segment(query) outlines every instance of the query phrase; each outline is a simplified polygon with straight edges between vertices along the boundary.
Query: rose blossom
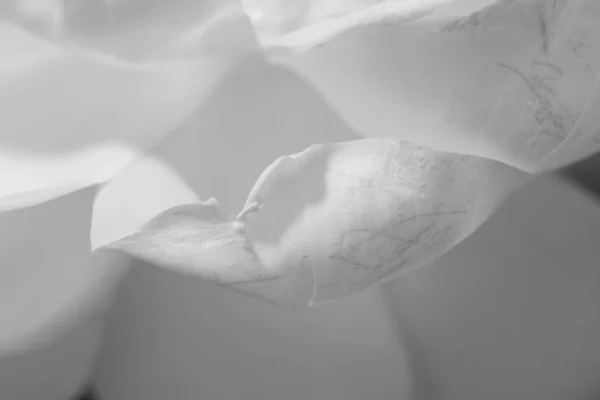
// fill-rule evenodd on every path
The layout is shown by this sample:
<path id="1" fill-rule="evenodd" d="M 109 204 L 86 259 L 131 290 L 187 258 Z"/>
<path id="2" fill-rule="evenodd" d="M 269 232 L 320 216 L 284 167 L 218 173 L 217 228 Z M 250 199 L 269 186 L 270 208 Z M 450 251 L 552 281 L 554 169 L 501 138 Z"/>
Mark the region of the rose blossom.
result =
<path id="1" fill-rule="evenodd" d="M 591 38 L 597 37 L 599 6 L 593 1 L 352 1 L 312 1 L 299 6 L 292 1 L 214 2 L 175 2 L 166 14 L 144 10 L 147 20 L 116 2 L 104 5 L 96 26 L 76 22 L 86 16 L 86 7 L 58 1 L 41 8 L 15 7 L 5 12 L 13 19 L 1 24 L 3 132 L 0 149 L 0 206 L 6 219 L 22 210 L 88 186 L 100 184 L 91 215 L 91 248 L 116 250 L 286 306 L 309 305 L 341 298 L 406 269 L 425 264 L 470 235 L 529 174 L 556 168 L 599 150 L 598 89 L 599 53 Z M 212 95 L 234 67 L 264 65 L 264 59 L 293 70 L 309 82 L 354 132 L 343 139 L 297 132 L 284 125 L 271 133 L 246 132 L 242 125 L 227 144 L 209 129 Z M 252 167 L 240 166 L 242 152 L 253 161 Z"/>

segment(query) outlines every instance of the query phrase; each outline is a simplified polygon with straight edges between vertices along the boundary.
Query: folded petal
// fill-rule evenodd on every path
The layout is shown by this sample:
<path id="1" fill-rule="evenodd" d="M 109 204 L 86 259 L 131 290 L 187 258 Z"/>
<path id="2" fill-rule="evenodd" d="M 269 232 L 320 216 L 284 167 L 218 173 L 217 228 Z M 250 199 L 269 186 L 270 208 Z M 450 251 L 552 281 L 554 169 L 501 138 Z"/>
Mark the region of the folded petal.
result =
<path id="1" fill-rule="evenodd" d="M 500 0 L 352 0 L 348 1 L 338 0 L 310 0 L 303 2 L 297 2 L 293 0 L 241 0 L 247 12 L 256 27 L 262 45 L 266 47 L 279 47 L 303 51 L 322 44 L 345 32 L 362 26 L 384 22 L 393 23 L 424 22 L 429 26 L 443 26 L 465 18 Z"/>
<path id="2" fill-rule="evenodd" d="M 258 31 L 258 37 L 272 59 L 296 70 L 315 86 L 338 113 L 365 137 L 401 137 L 432 149 L 476 155 L 499 160 L 528 171 L 545 170 L 546 157 L 569 141 L 569 151 L 561 151 L 565 159 L 551 167 L 586 156 L 582 149 L 589 145 L 591 137 L 597 138 L 597 118 L 587 114 L 588 123 L 577 123 L 594 102 L 590 99 L 600 67 L 600 50 L 596 42 L 600 34 L 600 3 L 594 0 L 458 1 L 399 1 L 311 2 L 312 7 L 297 12 L 298 18 L 287 17 L 284 12 L 292 10 L 290 2 L 247 1 L 246 8 Z"/>
<path id="3" fill-rule="evenodd" d="M 365 288 L 399 270 L 423 265 L 464 239 L 486 220 L 500 202 L 522 181 L 523 175 L 515 169 L 496 162 L 475 157 L 430 151 L 401 140 L 373 139 L 325 145 L 315 145 L 298 154 L 280 158 L 265 170 L 250 193 L 246 207 L 256 204 L 259 210 L 248 215 L 248 235 L 263 263 L 270 269 L 285 270 L 302 267 L 315 274 L 311 304 L 335 299 Z"/>
<path id="4" fill-rule="evenodd" d="M 167 208 L 142 224 L 140 220 L 121 230 L 92 243 L 95 248 L 119 249 L 151 262 L 204 278 L 280 305 L 293 306 L 316 304 L 349 295 L 387 277 L 396 271 L 424 264 L 459 242 L 475 230 L 522 181 L 524 175 L 516 169 L 500 163 L 477 157 L 431 151 L 400 140 L 372 139 L 311 146 L 304 152 L 279 158 L 264 171 L 249 194 L 245 207 L 236 215 L 224 211 L 214 199 Z M 128 208 L 127 193 L 121 193 L 118 202 L 113 199 L 131 185 L 122 185 L 120 191 L 101 191 L 96 201 L 96 217 L 109 224 L 114 223 L 115 208 Z M 187 197 L 184 182 L 164 168 L 158 176 L 157 188 L 164 177 L 182 188 L 166 191 L 160 196 L 165 204 L 184 201 Z M 154 181 L 139 175 L 140 185 L 148 189 Z M 143 193 L 128 189 L 139 200 Z M 112 207 L 102 206 L 112 201 Z"/>
<path id="5" fill-rule="evenodd" d="M 208 97 L 239 56 L 239 51 L 219 51 L 212 37 L 204 36 L 202 41 L 211 45 L 203 48 L 199 56 L 187 61 L 136 63 L 120 61 L 113 57 L 69 46 L 63 46 L 43 40 L 12 24 L 0 23 L 0 161 L 0 211 L 39 203 L 81 188 L 106 181 L 119 172 L 129 163 L 182 124 Z"/>

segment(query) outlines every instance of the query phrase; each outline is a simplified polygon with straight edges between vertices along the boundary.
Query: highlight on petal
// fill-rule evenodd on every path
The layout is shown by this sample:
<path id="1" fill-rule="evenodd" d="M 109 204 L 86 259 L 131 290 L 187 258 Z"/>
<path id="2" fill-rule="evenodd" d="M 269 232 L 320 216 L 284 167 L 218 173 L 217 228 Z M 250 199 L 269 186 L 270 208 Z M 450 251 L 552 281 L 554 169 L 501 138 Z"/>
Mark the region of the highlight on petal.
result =
<path id="1" fill-rule="evenodd" d="M 201 106 L 235 62 L 238 51 L 215 53 L 214 38 L 205 38 L 213 43 L 195 60 L 148 63 L 129 63 L 106 56 L 71 47 L 62 47 L 39 38 L 11 24 L 0 22 L 0 147 L 0 211 L 37 204 L 81 188 L 106 181 L 180 125 Z"/>
<path id="2" fill-rule="evenodd" d="M 149 155 L 133 163 L 108 183 L 99 187 L 92 211 L 92 222 L 91 239 L 92 249 L 103 246 L 130 235 L 143 227 L 145 223 L 165 210 L 178 206 L 201 202 L 200 198 L 191 190 L 175 170 L 165 163 Z"/>
<path id="3" fill-rule="evenodd" d="M 254 35 L 238 0 L 173 0 L 169 1 L 153 0 L 9 0 L 0 11 L 10 19 L 43 37 L 61 45 L 74 45 L 99 52 L 111 54 L 119 58 L 140 60 L 190 57 L 197 53 L 195 46 L 204 47 L 208 31 L 219 30 L 220 47 L 245 46 L 253 43 Z M 186 46 L 182 46 L 181 40 L 186 42 Z"/>
<path id="4" fill-rule="evenodd" d="M 395 272 L 425 264 L 462 240 L 482 224 L 504 198 L 523 182 L 524 174 L 507 165 L 477 157 L 431 151 L 401 140 L 371 139 L 312 146 L 300 153 L 279 158 L 264 171 L 249 194 L 244 209 L 236 215 L 223 210 L 215 199 L 182 204 L 185 196 L 170 194 L 186 192 L 182 189 L 159 192 L 157 200 L 146 197 L 155 182 L 142 172 L 127 178 L 127 171 L 100 191 L 96 200 L 92 229 L 92 246 L 96 249 L 117 249 L 162 266 L 203 278 L 279 305 L 298 306 L 317 304 L 349 295 L 389 276 Z M 165 179 L 183 187 L 185 183 L 171 173 L 157 174 L 153 168 L 157 189 Z M 119 185 L 118 191 L 110 188 L 121 179 L 130 182 L 141 180 L 139 185 Z M 107 234 L 111 224 L 121 225 L 120 231 Z M 153 208 L 151 212 L 145 211 L 145 197 Z M 157 201 L 164 203 L 162 211 L 155 207 Z M 169 208 L 169 202 L 180 204 Z M 130 214 L 145 215 L 139 218 Z"/>
<path id="5" fill-rule="evenodd" d="M 310 0 L 299 2 L 292 0 L 242 0 L 245 9 L 256 28 L 262 45 L 268 47 L 292 48 L 301 51 L 320 45 L 349 30 L 375 23 L 402 23 L 420 21 L 426 21 L 430 25 L 442 25 L 468 17 L 492 4 L 503 0 Z"/>
<path id="6" fill-rule="evenodd" d="M 598 119 L 586 112 L 594 102 L 590 99 L 600 68 L 600 48 L 596 45 L 600 32 L 600 2 L 593 0 L 455 1 L 354 1 L 314 1 L 291 24 L 274 23 L 278 28 L 270 29 L 265 21 L 286 21 L 285 10 L 291 11 L 292 0 L 276 2 L 246 1 L 247 11 L 257 27 L 259 39 L 272 60 L 294 69 L 315 87 L 339 115 L 362 135 L 369 137 L 399 137 L 432 149 L 480 156 L 501 161 L 530 172 L 539 172 L 546 169 L 547 156 L 565 144 L 569 150 L 560 151 L 564 158 L 557 165 L 584 157 L 587 153 L 583 150 L 597 134 Z M 578 122 L 585 112 L 589 119 L 584 125 Z"/>

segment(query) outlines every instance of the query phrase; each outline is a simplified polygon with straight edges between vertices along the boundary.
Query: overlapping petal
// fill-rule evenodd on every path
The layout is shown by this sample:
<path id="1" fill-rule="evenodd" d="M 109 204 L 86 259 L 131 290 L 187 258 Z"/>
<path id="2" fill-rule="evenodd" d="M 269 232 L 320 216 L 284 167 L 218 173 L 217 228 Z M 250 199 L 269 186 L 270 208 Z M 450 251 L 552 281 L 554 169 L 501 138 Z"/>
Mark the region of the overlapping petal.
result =
<path id="1" fill-rule="evenodd" d="M 455 1 L 314 1 L 294 14 L 292 0 L 276 2 L 249 0 L 245 4 L 266 50 L 272 58 L 298 71 L 316 87 L 339 114 L 362 134 L 369 137 L 401 137 L 430 148 L 497 159 L 528 171 L 539 171 L 564 165 L 600 149 L 600 122 L 594 110 L 600 55 L 597 39 L 600 35 L 600 3 L 594 0 Z M 296 15 L 293 19 L 286 12 Z"/>
<path id="2" fill-rule="evenodd" d="M 146 162 L 107 185 L 97 198 L 94 218 L 99 222 L 92 227 L 93 247 L 123 250 L 138 257 L 187 274 L 198 276 L 280 305 L 293 306 L 309 305 L 333 300 L 353 293 L 387 277 L 396 271 L 422 265 L 462 240 L 487 219 L 501 201 L 522 182 L 523 174 L 512 167 L 483 158 L 431 151 L 400 140 L 384 139 L 366 139 L 355 141 L 310 146 L 305 152 L 279 158 L 264 171 L 250 192 L 244 208 L 237 215 L 228 213 L 213 199 L 183 204 L 193 198 L 183 181 L 167 167 Z M 164 210 L 156 215 L 156 203 L 148 196 L 148 205 L 130 200 L 163 187 L 166 180 L 175 188 L 155 198 L 163 199 Z M 110 217 L 113 222 L 120 209 L 128 210 L 119 221 L 120 232 L 100 223 Z M 120 180 L 142 182 L 145 192 L 126 184 L 117 184 Z"/>
<path id="3" fill-rule="evenodd" d="M 202 176 L 190 189 L 189 182 L 176 167 L 177 145 L 162 146 L 156 154 L 130 168 L 102 188 L 96 200 L 92 230 L 93 248 L 118 249 L 160 265 L 203 278 L 282 305 L 308 305 L 343 297 L 383 279 L 398 270 L 424 264 L 459 242 L 475 230 L 526 177 L 516 169 L 481 156 L 506 160 L 503 153 L 479 152 L 471 134 L 453 135 L 449 124 L 434 137 L 422 141 L 421 132 L 409 123 L 402 128 L 371 131 L 373 136 L 407 137 L 418 145 L 402 139 L 379 139 L 337 142 L 313 146 L 296 155 L 281 157 L 260 176 L 241 211 L 233 214 L 211 197 L 211 184 L 220 179 L 220 186 L 240 187 L 239 177 L 234 178 L 231 166 L 236 139 L 223 148 L 215 138 L 219 133 L 209 124 L 200 124 L 195 133 L 186 128 L 187 136 L 197 135 L 196 175 Z M 364 112 L 375 119 L 398 105 L 376 91 L 366 84 L 354 93 L 346 92 L 346 101 L 370 105 Z M 438 8 L 436 12 L 415 13 L 428 36 L 434 27 L 448 27 L 449 21 L 456 21 L 455 9 Z M 266 51 L 293 50 L 280 59 L 307 77 L 298 66 L 304 56 L 325 47 L 285 49 L 280 43 Z M 261 135 L 245 150 L 266 149 L 283 140 Z M 467 72 L 455 65 L 453 78 L 459 77 L 467 83 Z M 293 123 L 291 119 L 284 128 L 289 135 Z M 479 150 L 489 149 L 488 143 L 479 143 Z M 248 144 L 247 138 L 240 142 L 240 149 Z M 259 38 L 265 46 L 265 39 L 259 30 Z M 331 46 L 344 39 L 332 39 Z M 273 90 L 267 83 L 261 90 Z M 339 110 L 326 94 L 330 105 Z M 249 134 L 257 133 L 248 125 Z M 446 7 L 449 2 L 434 3 Z M 299 100 L 294 107 L 303 108 Z"/>
<path id="4" fill-rule="evenodd" d="M 416 23 L 430 27 L 441 27 L 470 16 L 499 1 L 497 0 L 352 0 L 348 1 L 338 0 L 311 0 L 303 2 L 295 2 L 291 0 L 241 0 L 256 28 L 262 45 L 268 48 L 277 47 L 288 50 L 303 51 L 322 44 L 349 30 L 372 24 L 391 23 L 411 24 Z"/>
<path id="5" fill-rule="evenodd" d="M 188 57 L 198 55 L 199 50 L 205 50 L 208 40 L 213 48 L 228 49 L 245 47 L 255 42 L 248 20 L 241 8 L 239 0 L 176 0 L 168 2 L 157 0 L 10 0 L 5 2 L 3 11 L 9 19 L 45 38 L 61 45 L 73 45 L 99 52 L 111 54 L 119 58 L 133 61 Z"/>
<path id="6" fill-rule="evenodd" d="M 105 53 L 60 41 L 47 40 L 11 23 L 0 22 L 0 178 L 0 211 L 36 204 L 109 179 L 179 126 L 203 104 L 240 55 L 248 50 L 235 39 L 247 35 L 247 22 L 239 11 L 238 18 L 224 20 L 223 25 L 216 23 L 199 33 L 179 42 L 168 49 L 185 51 L 186 58 L 140 62 L 126 61 L 109 52 Z M 221 47 L 213 34 L 232 40 Z M 228 46 L 235 42 L 240 46 Z"/>
<path id="7" fill-rule="evenodd" d="M 600 51 L 594 40 L 600 33 L 600 6 L 591 0 L 529 0 L 520 2 L 484 0 L 372 1 L 243 1 L 244 10 L 235 2 L 207 2 L 195 6 L 213 11 L 198 24 L 187 0 L 175 2 L 175 30 L 170 17 L 162 18 L 160 3 L 129 3 L 147 9 L 148 18 L 118 26 L 129 5 L 104 4 L 103 15 L 117 23 L 116 34 L 106 35 L 107 20 L 91 34 L 80 26 L 70 24 L 64 9 L 59 32 L 53 31 L 50 42 L 32 37 L 8 24 L 6 30 L 21 35 L 23 46 L 7 41 L 3 110 L 0 143 L 0 209 L 33 204 L 85 186 L 105 182 L 95 202 L 91 237 L 93 248 L 115 249 L 287 306 L 315 304 L 351 294 L 400 270 L 424 264 L 470 235 L 525 178 L 520 170 L 535 172 L 556 168 L 600 149 L 599 87 Z M 318 136 L 308 143 L 325 143 L 277 160 L 261 174 L 240 212 L 230 214 L 230 197 L 222 205 L 210 196 L 215 182 L 227 194 L 244 189 L 238 176 L 229 183 L 234 146 L 255 141 L 246 151 L 270 152 L 285 140 L 240 131 L 229 141 L 207 124 L 192 132 L 189 128 L 212 112 L 197 112 L 241 54 L 257 48 L 244 11 L 254 24 L 257 39 L 268 59 L 296 71 L 316 88 L 331 107 L 358 133 L 379 139 L 340 141 Z M 180 126 L 200 145 L 194 158 L 195 184 L 176 167 L 177 145 L 167 144 L 112 179 L 124 166 Z M 239 118 L 240 112 L 223 104 L 212 111 L 220 118 Z M 293 132 L 292 121 L 285 121 L 283 130 Z M 273 91 L 275 87 L 267 85 L 254 90 Z M 41 128 L 50 133 L 40 139 Z"/>

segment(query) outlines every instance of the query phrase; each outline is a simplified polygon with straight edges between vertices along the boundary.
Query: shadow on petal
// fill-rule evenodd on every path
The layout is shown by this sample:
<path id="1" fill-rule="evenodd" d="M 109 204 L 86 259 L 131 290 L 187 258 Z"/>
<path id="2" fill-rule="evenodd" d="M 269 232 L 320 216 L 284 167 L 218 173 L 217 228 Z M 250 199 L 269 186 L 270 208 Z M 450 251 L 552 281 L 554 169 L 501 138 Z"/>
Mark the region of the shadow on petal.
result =
<path id="1" fill-rule="evenodd" d="M 66 49 L 40 40 L 13 26 L 2 22 L 0 26 L 0 56 L 4 60 L 0 69 L 0 192 L 0 210 L 18 205 L 19 195 L 24 194 L 24 205 L 45 201 L 77 189 L 106 181 L 178 127 L 204 103 L 235 62 L 235 57 L 222 55 L 184 62 L 145 64 L 131 64 L 73 49 Z M 2 201 L 4 197 L 9 197 L 5 205 Z"/>
<path id="2" fill-rule="evenodd" d="M 225 270 L 219 272 L 220 265 L 183 254 L 177 261 L 169 256 L 184 236 L 191 247 L 198 237 L 187 231 L 186 222 L 169 212 L 174 207 L 189 204 L 189 218 L 196 221 L 202 204 L 201 198 L 215 197 L 223 206 L 221 212 L 225 221 L 230 218 L 228 210 L 241 210 L 256 179 L 268 164 L 282 154 L 297 152 L 315 143 L 356 139 L 354 133 L 340 123 L 315 93 L 294 74 L 282 68 L 268 66 L 263 60 L 249 57 L 236 71 L 230 81 L 225 82 L 208 104 L 187 125 L 167 139 L 144 159 L 131 166 L 119 176 L 101 188 L 95 203 L 92 230 L 92 248 L 111 247 L 111 243 L 142 258 L 169 266 L 164 257 L 153 258 L 138 249 L 157 247 L 131 246 L 138 234 L 157 224 L 145 224 L 156 217 L 173 222 L 170 236 L 164 229 L 153 235 L 146 235 L 144 243 L 170 243 L 162 249 L 173 265 L 186 264 L 182 271 L 207 271 L 205 277 L 223 285 L 229 285 L 242 292 L 255 293 L 287 303 L 289 298 L 302 297 L 301 303 L 306 304 L 312 295 L 313 277 L 302 268 L 286 271 L 286 276 L 277 282 L 261 279 L 255 274 L 250 276 L 255 280 L 246 282 L 242 278 L 229 279 Z M 325 162 L 315 171 L 309 202 L 319 202 L 325 195 L 325 186 L 317 183 L 325 175 Z M 297 202 L 298 208 L 295 213 L 287 210 L 286 219 L 279 220 L 283 231 L 308 204 Z M 281 271 L 265 268 L 260 274 L 270 276 Z M 228 235 L 232 228 L 226 223 L 227 228 L 217 235 Z M 200 231 L 209 226 L 198 220 Z"/>
<path id="3" fill-rule="evenodd" d="M 256 179 L 269 164 L 283 154 L 296 153 L 315 143 L 327 143 L 353 140 L 359 137 L 336 117 L 317 93 L 294 73 L 284 68 L 267 65 L 260 57 L 247 57 L 221 86 L 208 103 L 183 127 L 168 138 L 150 154 L 172 166 L 194 191 L 202 198 L 215 197 L 227 210 L 236 211 L 242 209 L 247 196 Z"/>

